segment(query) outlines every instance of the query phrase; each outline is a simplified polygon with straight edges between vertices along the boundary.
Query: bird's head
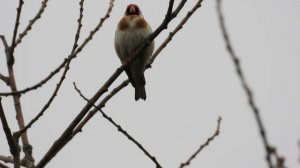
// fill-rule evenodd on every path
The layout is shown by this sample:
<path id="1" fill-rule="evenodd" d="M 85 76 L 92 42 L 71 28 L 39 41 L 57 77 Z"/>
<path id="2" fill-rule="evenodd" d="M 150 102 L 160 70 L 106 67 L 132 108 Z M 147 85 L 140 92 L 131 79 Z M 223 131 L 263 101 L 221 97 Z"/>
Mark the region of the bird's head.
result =
<path id="1" fill-rule="evenodd" d="M 125 12 L 126 17 L 127 16 L 132 15 L 141 15 L 141 12 L 139 8 L 136 4 L 129 4 L 127 7 L 126 11 Z"/>

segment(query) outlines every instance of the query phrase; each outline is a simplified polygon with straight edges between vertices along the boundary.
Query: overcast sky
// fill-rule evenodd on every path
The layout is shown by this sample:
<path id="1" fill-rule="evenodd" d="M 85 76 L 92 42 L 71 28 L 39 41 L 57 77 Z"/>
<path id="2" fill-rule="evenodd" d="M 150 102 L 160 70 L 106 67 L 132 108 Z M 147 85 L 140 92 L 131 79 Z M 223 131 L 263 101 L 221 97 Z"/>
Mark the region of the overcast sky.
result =
<path id="1" fill-rule="evenodd" d="M 166 168 L 177 167 L 184 161 L 215 131 L 218 115 L 223 118 L 220 135 L 206 148 L 197 157 L 189 167 L 194 168 L 205 167 L 266 168 L 265 153 L 254 116 L 247 103 L 246 97 L 229 56 L 225 49 L 215 9 L 215 0 L 204 0 L 202 6 L 158 57 L 150 70 L 146 72 L 146 82 L 147 100 L 135 102 L 134 97 L 134 89 L 130 84 L 111 100 L 103 110 L 108 114 L 142 144 Z M 235 51 L 240 59 L 247 80 L 254 92 L 255 100 L 260 109 L 270 143 L 276 146 L 279 153 L 285 157 L 287 167 L 299 167 L 300 150 L 296 143 L 300 138 L 300 24 L 300 0 L 254 0 L 250 1 L 236 0 L 224 0 L 224 12 L 227 26 Z M 28 132 L 29 139 L 34 148 L 33 154 L 37 163 L 70 122 L 86 103 L 73 88 L 72 82 L 76 82 L 78 86 L 86 96 L 91 97 L 120 64 L 115 52 L 113 43 L 116 26 L 129 2 L 139 4 L 144 16 L 154 29 L 159 25 L 164 17 L 168 4 L 167 0 L 135 1 L 124 0 L 116 1 L 111 16 L 91 41 L 71 64 L 71 68 L 58 96 L 46 113 Z M 15 71 L 18 88 L 22 89 L 37 83 L 55 69 L 71 51 L 79 13 L 78 1 L 50 1 L 43 16 L 15 50 Z M 48 168 L 76 167 L 100 167 L 115 168 L 119 167 L 148 168 L 155 167 L 154 163 L 139 149 L 98 113 L 87 125 L 49 164 Z M 28 122 L 40 111 L 52 93 L 61 75 L 60 73 L 41 88 L 26 94 L 21 97 L 25 119 Z M 85 0 L 82 35 L 79 44 L 86 37 L 104 15 L 108 6 L 108 1 Z M 0 31 L 10 43 L 13 29 L 18 1 L 0 0 Z M 20 29 L 22 31 L 40 7 L 40 1 L 27 0 L 24 5 L 21 20 Z M 155 41 L 156 47 L 162 42 L 196 1 L 190 0 L 175 20 Z M 2 102 L 13 132 L 17 130 L 12 100 L 5 97 Z M 0 131 L 0 155 L 8 155 L 9 151 L 3 131 Z M 3 45 L 0 44 L 0 74 L 7 74 Z M 0 81 L 0 92 L 9 91 L 8 87 Z M 122 74 L 113 86 L 117 85 L 125 79 L 126 75 Z"/>

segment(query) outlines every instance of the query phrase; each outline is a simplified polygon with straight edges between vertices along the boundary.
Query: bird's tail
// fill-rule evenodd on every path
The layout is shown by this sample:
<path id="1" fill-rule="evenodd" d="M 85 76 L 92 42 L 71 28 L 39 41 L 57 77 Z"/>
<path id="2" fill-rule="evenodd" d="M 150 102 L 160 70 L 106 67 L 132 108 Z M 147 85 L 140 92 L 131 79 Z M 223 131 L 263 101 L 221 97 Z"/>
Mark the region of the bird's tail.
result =
<path id="1" fill-rule="evenodd" d="M 144 100 L 146 99 L 146 96 L 145 85 L 137 85 L 135 88 L 135 100 L 139 100 L 140 98 Z"/>
<path id="2" fill-rule="evenodd" d="M 131 76 L 133 83 L 134 88 L 135 86 L 135 100 L 143 99 L 144 100 L 146 99 L 146 95 L 145 86 L 146 83 L 144 73 L 144 68 L 143 63 L 139 60 L 135 60 L 130 66 L 131 73 L 130 77 Z"/>

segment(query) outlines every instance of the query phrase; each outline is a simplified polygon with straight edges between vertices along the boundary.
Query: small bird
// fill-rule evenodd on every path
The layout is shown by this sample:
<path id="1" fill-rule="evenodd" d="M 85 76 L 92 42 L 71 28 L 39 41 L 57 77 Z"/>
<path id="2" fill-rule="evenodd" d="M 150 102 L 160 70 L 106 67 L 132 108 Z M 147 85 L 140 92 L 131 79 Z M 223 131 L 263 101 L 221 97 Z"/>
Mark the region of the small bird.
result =
<path id="1" fill-rule="evenodd" d="M 152 30 L 150 26 L 144 18 L 139 8 L 136 4 L 129 4 L 126 9 L 124 17 L 119 21 L 115 35 L 115 48 L 116 52 L 122 63 L 124 63 L 127 58 L 131 57 L 133 53 L 137 48 L 141 42 L 143 42 L 148 35 L 152 33 Z M 150 42 L 152 43 L 143 50 L 140 53 L 133 62 L 128 65 L 125 71 L 132 85 L 135 89 L 135 100 L 139 100 L 140 98 L 144 100 L 146 99 L 145 82 L 146 84 L 144 74 L 145 68 L 153 52 L 154 48 L 154 42 Z"/>

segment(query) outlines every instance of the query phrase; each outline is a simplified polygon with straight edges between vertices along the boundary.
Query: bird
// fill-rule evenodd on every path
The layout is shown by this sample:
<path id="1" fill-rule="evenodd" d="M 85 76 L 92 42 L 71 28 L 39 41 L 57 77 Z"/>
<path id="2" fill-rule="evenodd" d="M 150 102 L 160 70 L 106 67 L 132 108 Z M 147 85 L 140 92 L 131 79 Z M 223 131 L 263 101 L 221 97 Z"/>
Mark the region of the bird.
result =
<path id="1" fill-rule="evenodd" d="M 127 59 L 132 56 L 133 53 L 139 46 L 152 32 L 152 28 L 144 18 L 137 4 L 129 4 L 126 9 L 124 15 L 118 23 L 115 35 L 114 43 L 116 52 L 122 64 L 124 64 Z M 144 74 L 145 68 L 153 52 L 154 48 L 154 42 L 152 41 L 149 45 L 140 52 L 134 60 L 134 61 L 129 64 L 125 70 L 130 82 L 135 89 L 135 99 L 136 101 L 140 99 L 146 100 L 146 94 L 145 85 L 146 83 Z"/>

